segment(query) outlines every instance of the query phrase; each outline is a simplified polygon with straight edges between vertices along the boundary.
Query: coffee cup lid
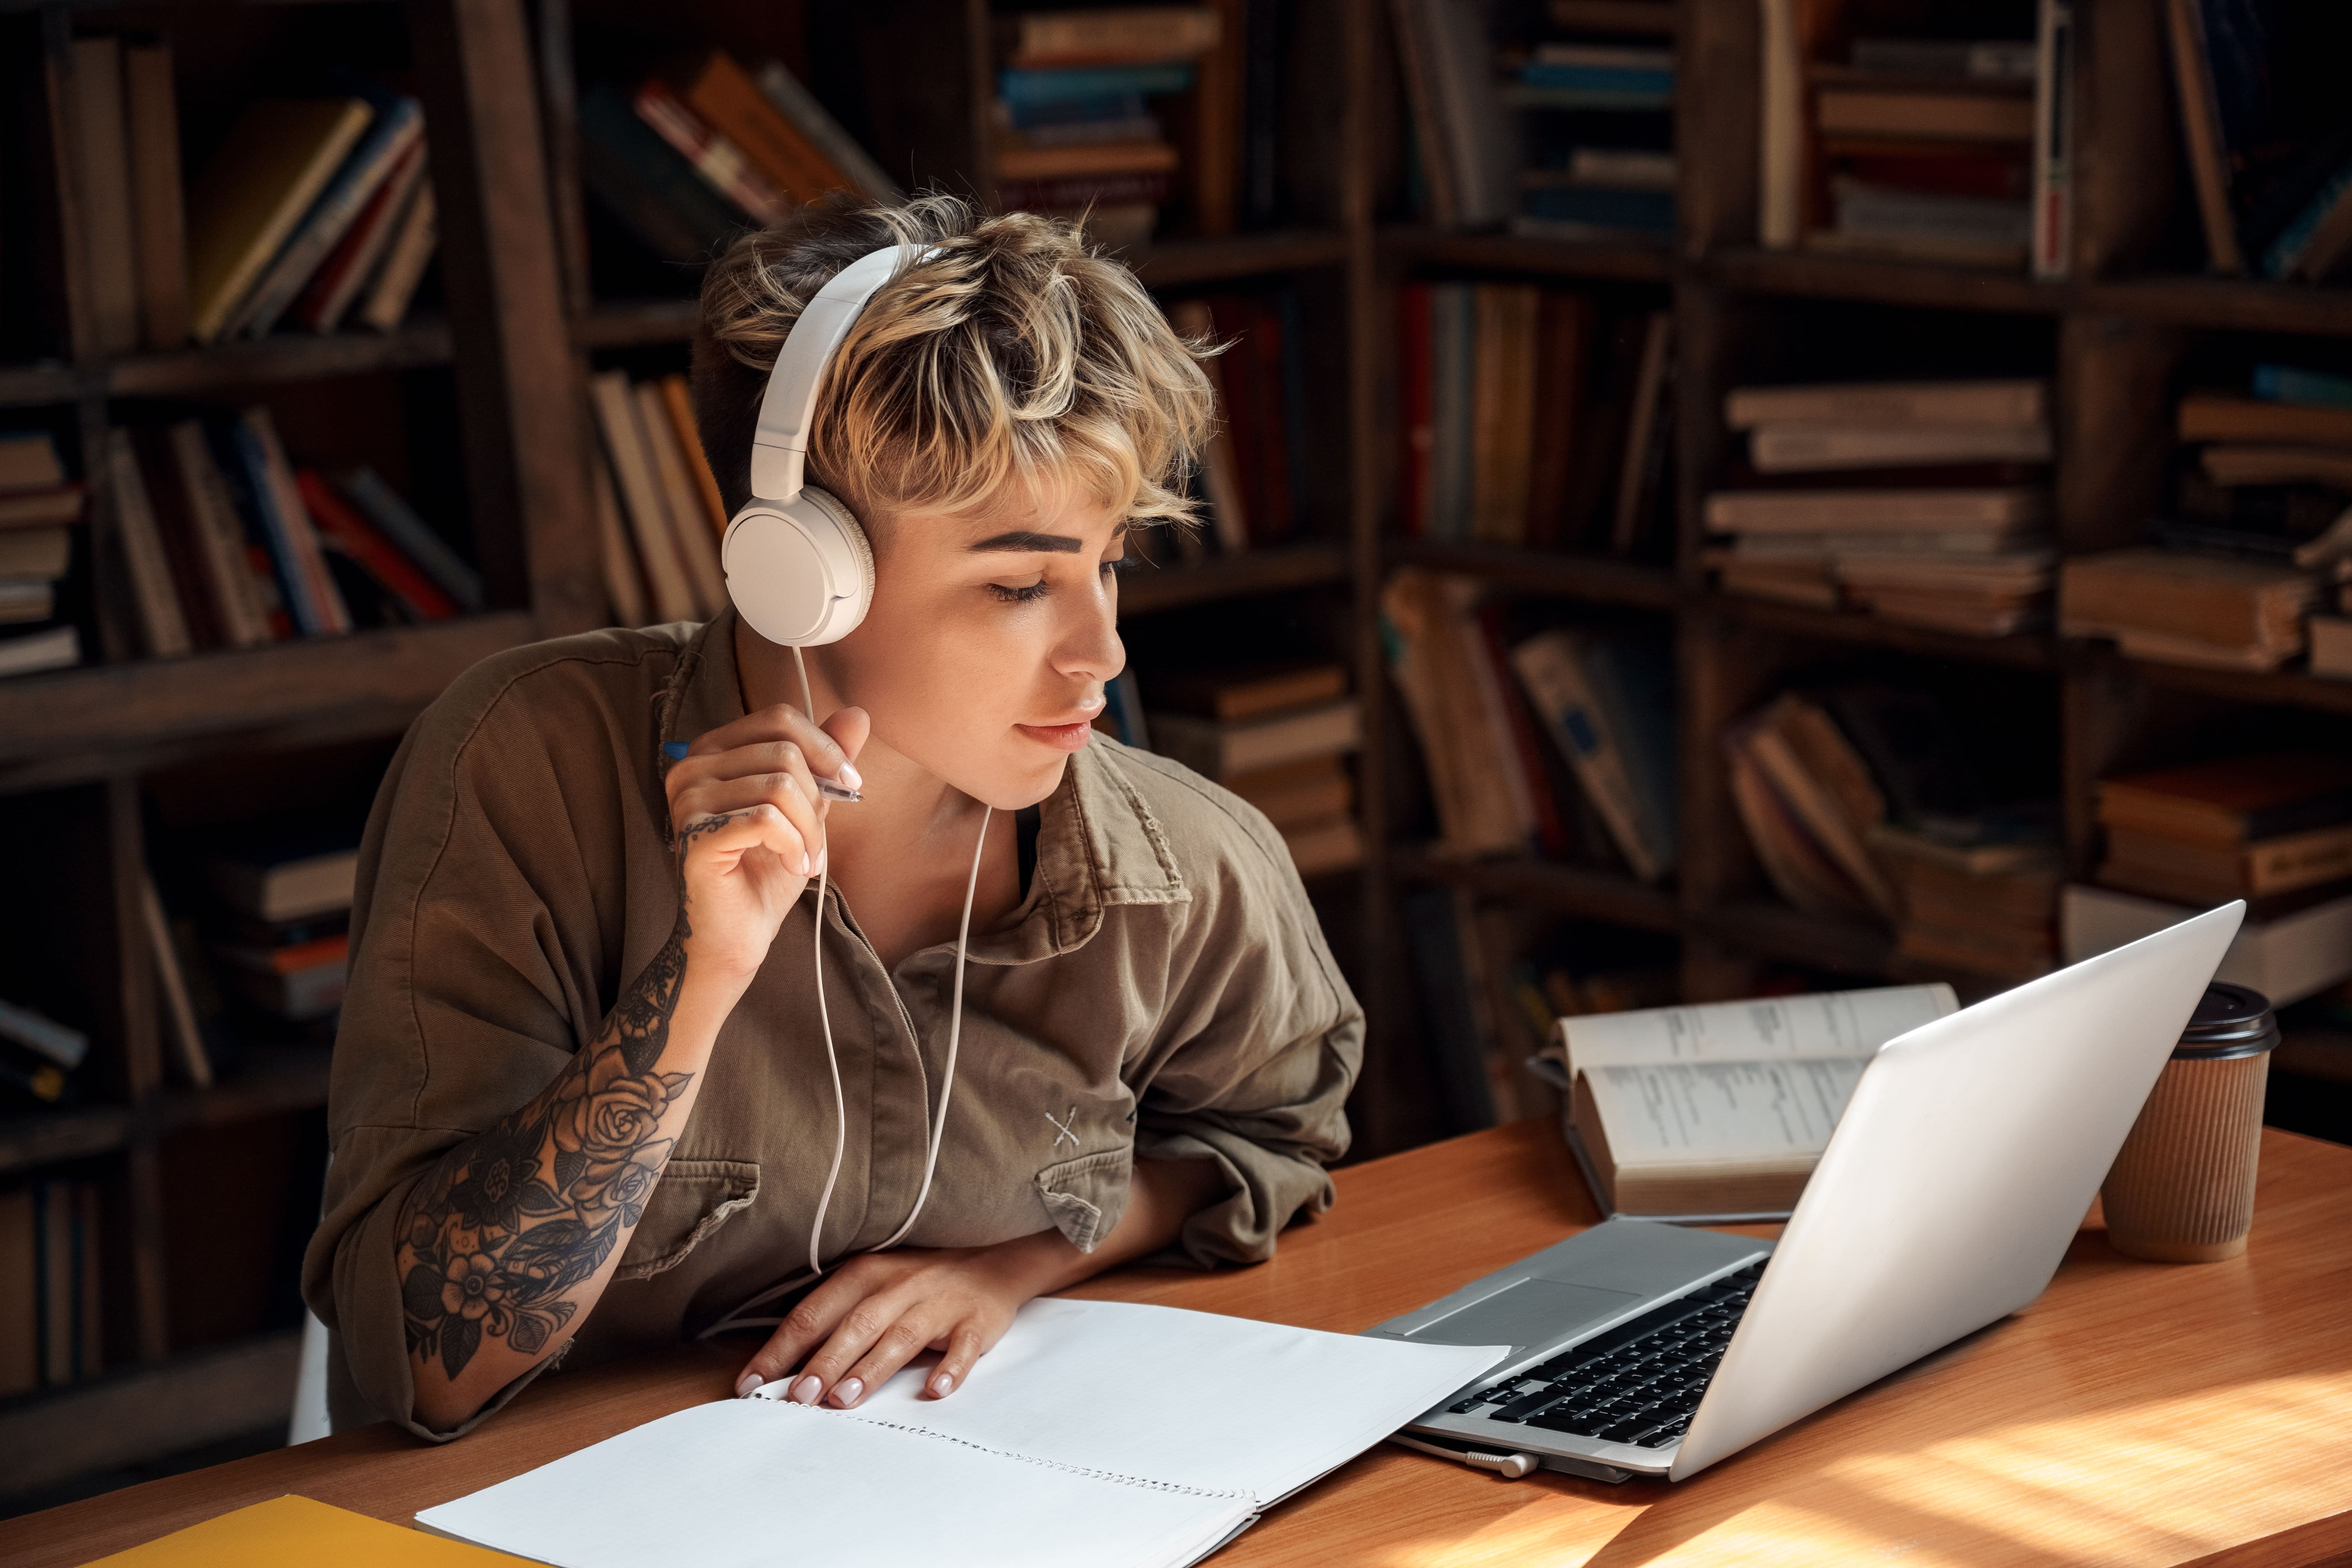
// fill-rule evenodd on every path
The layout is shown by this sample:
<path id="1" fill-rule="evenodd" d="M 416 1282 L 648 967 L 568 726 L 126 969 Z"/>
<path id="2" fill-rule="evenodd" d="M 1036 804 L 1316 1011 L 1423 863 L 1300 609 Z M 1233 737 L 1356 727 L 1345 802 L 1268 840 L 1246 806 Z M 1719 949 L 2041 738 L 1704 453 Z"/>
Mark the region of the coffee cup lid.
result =
<path id="1" fill-rule="evenodd" d="M 2248 987 L 2220 982 L 2210 984 L 2194 1009 L 2173 1055 L 2174 1059 L 2209 1059 L 2257 1055 L 2278 1045 L 2281 1034 L 2267 996 Z"/>

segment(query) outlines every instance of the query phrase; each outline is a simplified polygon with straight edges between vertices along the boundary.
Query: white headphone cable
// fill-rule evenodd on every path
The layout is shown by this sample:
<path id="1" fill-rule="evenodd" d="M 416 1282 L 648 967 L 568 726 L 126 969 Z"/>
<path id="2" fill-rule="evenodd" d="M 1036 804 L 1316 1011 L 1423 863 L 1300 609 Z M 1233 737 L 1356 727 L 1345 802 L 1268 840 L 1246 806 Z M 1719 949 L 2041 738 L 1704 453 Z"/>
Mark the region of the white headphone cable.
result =
<path id="1" fill-rule="evenodd" d="M 831 1031 L 823 975 L 822 945 L 829 859 L 818 866 L 818 897 L 814 921 L 813 963 L 821 1024 L 825 1042 L 835 1105 L 835 1137 L 832 1161 L 810 1233 L 809 1259 L 812 1277 L 823 1273 L 820 1247 L 821 1231 L 845 1157 L 846 1124 L 845 1107 L 839 1066 Z M 792 649 L 802 691 L 803 713 L 814 724 L 813 698 L 802 647 L 794 644 Z"/>
<path id="2" fill-rule="evenodd" d="M 900 1226 L 874 1250 L 886 1250 L 897 1245 L 910 1230 L 927 1201 L 943 1140 L 944 1125 L 955 1079 L 970 923 L 981 864 L 992 808 L 984 805 L 981 831 L 976 843 L 961 921 L 952 989 L 950 1039 L 939 1102 L 931 1131 L 923 1180 L 911 1210 Z"/>

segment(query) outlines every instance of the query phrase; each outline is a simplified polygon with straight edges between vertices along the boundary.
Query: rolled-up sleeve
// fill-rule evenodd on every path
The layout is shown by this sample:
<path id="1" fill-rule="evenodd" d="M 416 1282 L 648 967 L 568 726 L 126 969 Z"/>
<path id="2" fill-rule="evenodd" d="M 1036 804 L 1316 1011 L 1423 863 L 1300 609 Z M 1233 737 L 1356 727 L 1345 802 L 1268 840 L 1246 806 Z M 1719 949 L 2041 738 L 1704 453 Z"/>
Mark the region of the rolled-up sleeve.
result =
<path id="1" fill-rule="evenodd" d="M 597 1027 L 608 1005 L 600 993 L 621 955 L 618 911 L 600 911 L 593 889 L 600 858 L 621 856 L 621 791 L 604 770 L 564 768 L 560 726 L 583 717 L 542 689 L 524 711 L 503 699 L 530 672 L 496 659 L 464 677 L 411 728 L 382 785 L 363 839 L 352 920 L 352 970 L 334 1052 L 329 1110 L 332 1152 L 322 1217 L 303 1260 L 303 1296 L 334 1337 L 345 1384 L 331 1385 L 428 1440 L 456 1436 L 503 1405 L 535 1373 L 510 1384 L 456 1432 L 433 1432 L 416 1423 L 397 1260 L 404 1205 L 446 1150 L 498 1122 L 541 1093 Z"/>
<path id="2" fill-rule="evenodd" d="M 1344 1103 L 1360 1068 L 1364 1032 L 1362 1009 L 1339 970 L 1282 839 L 1260 814 L 1226 792 L 1202 784 L 1231 822 L 1215 851 L 1185 858 L 1193 894 L 1174 951 L 1181 968 L 1162 1016 L 1163 1039 L 1139 1098 L 1137 1152 L 1142 1159 L 1213 1159 L 1224 1179 L 1225 1196 L 1191 1217 L 1179 1238 L 1181 1254 L 1194 1264 L 1261 1261 L 1272 1256 L 1279 1231 L 1299 1215 L 1319 1215 L 1330 1206 L 1334 1191 L 1325 1167 L 1344 1154 L 1350 1140 Z"/>

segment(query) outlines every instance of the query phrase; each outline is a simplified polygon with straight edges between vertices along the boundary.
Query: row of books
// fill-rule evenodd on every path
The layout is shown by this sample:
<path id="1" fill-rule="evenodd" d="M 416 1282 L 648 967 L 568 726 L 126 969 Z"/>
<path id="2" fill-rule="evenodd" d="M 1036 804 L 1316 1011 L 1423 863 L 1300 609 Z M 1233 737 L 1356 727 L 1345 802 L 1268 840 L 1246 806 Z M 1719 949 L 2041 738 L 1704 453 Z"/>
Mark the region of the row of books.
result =
<path id="1" fill-rule="evenodd" d="M 1217 402 L 1216 427 L 1202 456 L 1195 481 L 1218 553 L 1232 554 L 1284 542 L 1295 536 L 1307 508 L 1307 473 L 1303 461 L 1307 416 L 1307 376 L 1297 294 L 1286 289 L 1271 294 L 1223 294 L 1173 302 L 1169 309 L 1170 324 L 1187 340 L 1223 344 L 1223 352 L 1202 363 Z"/>
<path id="2" fill-rule="evenodd" d="M 1977 785 L 1955 783 L 1969 773 L 1932 697 L 1886 687 L 1850 686 L 1814 692 L 1786 691 L 1727 731 L 1721 741 L 1733 805 L 1768 880 L 1789 904 L 1810 914 L 1884 923 L 1896 933 L 1896 958 L 1943 970 L 2020 979 L 2047 971 L 2056 953 L 2055 913 L 2060 871 L 2053 813 L 2027 805 L 1992 803 Z"/>
<path id="3" fill-rule="evenodd" d="M 1860 251 L 1993 267 L 2031 267 L 2036 276 L 2063 277 L 2069 269 L 2074 0 L 2040 0 L 2035 36 L 1953 37 L 1884 31 L 1890 16 L 1853 0 L 1763 0 L 1761 11 L 1759 234 L 1766 247 Z"/>
<path id="4" fill-rule="evenodd" d="M 2220 978 L 2253 986 L 2281 1006 L 2317 994 L 2352 976 L 2352 759 L 2334 752 L 2265 752 L 2137 772 L 2104 780 L 2098 784 L 2096 814 L 2105 843 L 2093 884 L 2069 887 L 2064 900 L 2069 961 L 2116 945 L 2231 899 L 2247 900 L 2247 921 Z"/>
<path id="5" fill-rule="evenodd" d="M 58 589 L 70 572 L 85 502 L 84 486 L 68 477 L 53 436 L 44 429 L 0 434 L 0 676 L 79 661 L 79 632 L 70 626 L 47 625 L 59 617 Z"/>
<path id="6" fill-rule="evenodd" d="M 2256 273 L 2276 279 L 2318 283 L 2338 274 L 2352 254 L 2352 137 L 2329 76 L 2295 69 L 2296 61 L 2340 58 L 2352 36 L 2338 7 L 2273 5 L 2259 0 L 2162 0 L 2179 125 L 2210 269 L 2221 274 Z"/>
<path id="7" fill-rule="evenodd" d="M 703 263 L 742 226 L 771 227 L 793 207 L 844 189 L 879 204 L 901 199 L 899 188 L 782 63 L 772 59 L 748 68 L 726 51 L 713 48 L 672 59 L 628 90 L 606 81 L 583 92 L 578 109 L 582 175 L 588 192 L 659 259 L 678 264 Z"/>
<path id="8" fill-rule="evenodd" d="M 1512 642 L 1499 605 L 1483 600 L 1483 585 L 1469 578 L 1408 569 L 1393 574 L 1381 594 L 1382 635 L 1391 669 L 1422 752 L 1436 810 L 1439 854 L 1463 858 L 1529 853 L 1621 863 L 1644 881 L 1660 882 L 1674 870 L 1677 852 L 1671 657 L 1662 642 L 1557 627 Z"/>
<path id="9" fill-rule="evenodd" d="M 338 636 L 366 627 L 443 620 L 484 607 L 483 582 L 380 476 L 366 467 L 331 477 L 290 462 L 268 408 L 256 405 L 233 416 L 189 417 L 166 426 L 111 430 L 105 440 L 109 487 L 140 653 L 168 658 L 210 649 L 250 647 L 295 637 Z"/>
<path id="10" fill-rule="evenodd" d="M 1129 670 L 1116 684 L 1106 716 L 1097 722 L 1128 743 L 1167 755 L 1225 786 L 1263 813 L 1281 835 L 1301 876 L 1315 876 L 1360 865 L 1363 851 L 1353 783 L 1344 760 L 1361 746 L 1360 710 L 1341 665 L 1318 662 L 1239 668 L 1176 670 L 1141 681 Z"/>
<path id="11" fill-rule="evenodd" d="M 87 1179 L 49 1175 L 0 1194 L 0 1397 L 63 1386 L 94 1377 L 103 1370 L 103 1295 L 100 1283 L 101 1205 L 100 1188 Z"/>
<path id="12" fill-rule="evenodd" d="M 1826 607 L 1854 602 L 1883 617 L 1962 634 L 1998 637 L 2045 624 L 2055 555 L 2048 531 L 2053 433 L 2047 384 L 2037 379 L 1747 386 L 1727 395 L 1726 422 L 1747 437 L 1748 454 L 1727 488 L 1709 496 L 1704 516 L 1712 537 L 1701 558 L 1727 590 Z"/>
<path id="13" fill-rule="evenodd" d="M 349 320 L 388 331 L 404 320 L 436 248 L 436 226 L 420 106 L 416 100 L 346 73 L 331 95 L 249 103 L 184 192 L 173 53 L 168 39 L 142 35 L 76 37 L 61 87 L 78 162 L 69 178 L 87 216 L 90 317 L 100 352 L 120 353 L 267 335 L 282 325 L 331 333 Z"/>
<path id="14" fill-rule="evenodd" d="M 589 392 L 601 442 L 593 489 L 604 582 L 616 623 L 627 626 L 710 618 L 729 604 L 719 554 L 729 517 L 695 427 L 687 378 L 679 374 L 632 382 L 625 372 L 615 370 L 592 375 Z"/>
<path id="15" fill-rule="evenodd" d="M 1672 115 L 1676 71 L 1672 6 L 1553 1 L 1535 27 L 1509 27 L 1507 37 L 1490 37 L 1477 8 L 1450 0 L 1392 0 L 1399 58 L 1412 112 L 1419 203 L 1440 227 L 1507 226 L 1515 232 L 1548 237 L 1666 239 L 1675 226 L 1676 168 Z"/>
<path id="16" fill-rule="evenodd" d="M 1655 531 L 1666 507 L 1673 376 L 1671 315 L 1664 310 L 1616 309 L 1588 294 L 1510 284 L 1410 284 L 1399 291 L 1398 352 L 1401 423 L 1400 528 L 1409 537 L 1633 553 Z"/>

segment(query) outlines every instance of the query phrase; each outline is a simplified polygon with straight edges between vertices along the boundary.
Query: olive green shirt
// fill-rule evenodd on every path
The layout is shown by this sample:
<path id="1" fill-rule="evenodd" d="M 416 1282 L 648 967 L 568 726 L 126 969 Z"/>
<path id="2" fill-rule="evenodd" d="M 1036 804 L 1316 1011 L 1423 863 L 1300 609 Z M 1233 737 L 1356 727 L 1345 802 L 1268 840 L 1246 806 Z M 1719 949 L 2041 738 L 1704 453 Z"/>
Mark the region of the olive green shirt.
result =
<path id="1" fill-rule="evenodd" d="M 333 1059 L 327 1209 L 304 1261 L 305 1299 L 336 1336 L 330 1389 L 338 1427 L 383 1415 L 436 1438 L 415 1422 L 395 1258 L 402 1203 L 443 1152 L 525 1105 L 600 1033 L 618 996 L 670 935 L 679 907 L 660 752 L 742 715 L 730 613 L 709 624 L 586 634 L 498 654 L 464 675 L 411 727 L 380 790 L 361 849 L 349 987 Z M 1211 1159 L 1223 1173 L 1224 1195 L 1185 1225 L 1180 1248 L 1199 1265 L 1266 1258 L 1285 1224 L 1332 1202 L 1324 1166 L 1348 1145 L 1342 1104 L 1361 1059 L 1362 1013 L 1335 964 L 1279 837 L 1251 806 L 1177 763 L 1096 735 L 1040 809 L 1034 869 L 1019 908 L 971 944 L 958 1068 L 932 1191 L 904 1246 L 990 1245 L 1054 1227 L 1089 1251 L 1120 1218 L 1135 1157 Z M 806 1266 L 810 1227 L 835 1148 L 833 1098 L 814 984 L 812 887 L 719 1035 L 696 1105 L 604 1295 L 550 1361 L 576 1365 L 690 1337 Z M 954 946 L 933 945 L 887 972 L 836 890 L 825 892 L 823 963 L 846 1109 L 845 1155 L 821 1238 L 827 1264 L 882 1243 L 915 1204 L 946 1052 Z M 537 1373 L 510 1384 L 481 1414 L 495 1410 Z"/>

